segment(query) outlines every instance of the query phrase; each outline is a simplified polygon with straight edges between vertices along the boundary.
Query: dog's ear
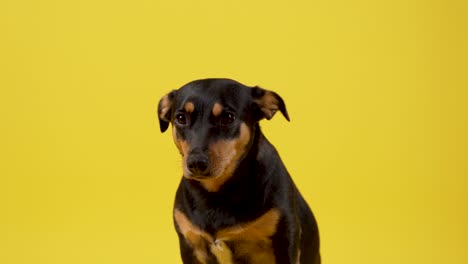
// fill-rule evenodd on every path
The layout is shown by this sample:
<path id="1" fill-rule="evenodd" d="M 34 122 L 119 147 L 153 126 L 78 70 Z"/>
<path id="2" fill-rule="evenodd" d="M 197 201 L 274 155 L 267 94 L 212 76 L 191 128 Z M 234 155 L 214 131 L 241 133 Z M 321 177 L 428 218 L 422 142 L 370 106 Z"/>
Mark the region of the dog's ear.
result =
<path id="1" fill-rule="evenodd" d="M 167 129 L 169 125 L 171 118 L 171 116 L 173 101 L 177 91 L 175 90 L 172 91 L 161 98 L 158 105 L 158 115 L 160 127 L 161 132 L 165 132 Z"/>
<path id="2" fill-rule="evenodd" d="M 289 115 L 288 115 L 285 104 L 283 100 L 279 95 L 272 91 L 266 90 L 257 86 L 253 87 L 251 92 L 255 105 L 258 106 L 259 113 L 257 113 L 259 116 L 259 120 L 263 118 L 270 120 L 275 114 L 279 110 L 288 121 L 290 121 Z"/>

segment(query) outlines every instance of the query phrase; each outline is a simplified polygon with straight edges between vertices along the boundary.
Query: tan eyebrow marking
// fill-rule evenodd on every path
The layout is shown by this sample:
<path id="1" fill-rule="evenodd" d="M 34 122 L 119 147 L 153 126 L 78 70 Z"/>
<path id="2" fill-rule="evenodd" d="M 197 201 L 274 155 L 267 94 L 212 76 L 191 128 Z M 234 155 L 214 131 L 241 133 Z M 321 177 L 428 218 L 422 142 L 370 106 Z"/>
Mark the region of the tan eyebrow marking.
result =
<path id="1" fill-rule="evenodd" d="M 215 103 L 213 107 L 212 112 L 214 116 L 219 116 L 221 113 L 223 109 L 223 106 L 221 104 L 217 103 Z"/>
<path id="2" fill-rule="evenodd" d="M 185 111 L 190 113 L 193 112 L 195 107 L 193 103 L 192 102 L 188 102 L 186 103 L 185 103 L 184 107 Z"/>

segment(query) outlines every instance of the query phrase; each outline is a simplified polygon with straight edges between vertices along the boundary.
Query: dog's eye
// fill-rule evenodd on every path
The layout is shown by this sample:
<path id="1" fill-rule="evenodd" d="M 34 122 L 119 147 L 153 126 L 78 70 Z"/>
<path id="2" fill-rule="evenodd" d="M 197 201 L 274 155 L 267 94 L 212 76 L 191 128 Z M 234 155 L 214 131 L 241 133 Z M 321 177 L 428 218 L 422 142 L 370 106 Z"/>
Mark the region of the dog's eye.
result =
<path id="1" fill-rule="evenodd" d="M 187 124 L 187 119 L 185 115 L 183 114 L 177 114 L 175 117 L 176 123 L 183 126 Z"/>
<path id="2" fill-rule="evenodd" d="M 225 112 L 221 114 L 220 120 L 220 124 L 223 125 L 227 125 L 232 123 L 235 119 L 235 115 L 233 113 L 227 112 Z"/>

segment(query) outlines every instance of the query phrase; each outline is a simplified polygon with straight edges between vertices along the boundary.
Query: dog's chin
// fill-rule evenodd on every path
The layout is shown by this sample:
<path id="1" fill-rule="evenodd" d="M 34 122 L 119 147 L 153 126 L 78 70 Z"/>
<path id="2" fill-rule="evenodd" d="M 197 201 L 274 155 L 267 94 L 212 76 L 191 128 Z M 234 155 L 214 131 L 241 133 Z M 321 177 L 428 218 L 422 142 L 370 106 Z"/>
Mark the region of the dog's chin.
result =
<path id="1" fill-rule="evenodd" d="M 200 175 L 198 174 L 194 174 L 188 171 L 185 171 L 183 175 L 186 179 L 188 179 L 192 180 L 201 181 L 213 179 L 217 177 L 218 176 L 214 175 L 210 172 L 209 172 L 205 174 Z"/>
<path id="2" fill-rule="evenodd" d="M 188 174 L 184 174 L 184 177 L 188 179 L 193 180 L 200 181 L 212 179 L 217 177 L 207 174 L 209 175 L 200 175 Z"/>
<path id="3" fill-rule="evenodd" d="M 224 170 L 219 170 L 219 168 L 213 168 L 205 173 L 201 174 L 195 174 L 190 171 L 186 166 L 183 166 L 183 177 L 187 179 L 199 181 L 205 181 L 215 179 L 219 177 L 223 174 Z"/>

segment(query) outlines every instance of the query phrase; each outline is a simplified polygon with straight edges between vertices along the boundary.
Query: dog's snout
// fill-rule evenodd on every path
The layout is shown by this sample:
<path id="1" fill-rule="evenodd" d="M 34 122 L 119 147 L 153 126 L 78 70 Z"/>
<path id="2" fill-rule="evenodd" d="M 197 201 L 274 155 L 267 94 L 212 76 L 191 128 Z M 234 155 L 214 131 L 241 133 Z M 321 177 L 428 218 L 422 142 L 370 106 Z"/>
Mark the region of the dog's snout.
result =
<path id="1" fill-rule="evenodd" d="M 187 167 L 189 171 L 195 175 L 202 175 L 206 174 L 209 168 L 209 162 L 208 158 L 204 155 L 200 154 L 190 154 L 187 160 Z"/>

